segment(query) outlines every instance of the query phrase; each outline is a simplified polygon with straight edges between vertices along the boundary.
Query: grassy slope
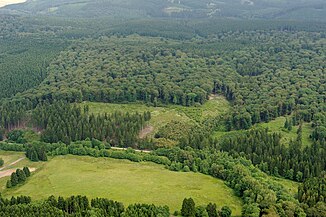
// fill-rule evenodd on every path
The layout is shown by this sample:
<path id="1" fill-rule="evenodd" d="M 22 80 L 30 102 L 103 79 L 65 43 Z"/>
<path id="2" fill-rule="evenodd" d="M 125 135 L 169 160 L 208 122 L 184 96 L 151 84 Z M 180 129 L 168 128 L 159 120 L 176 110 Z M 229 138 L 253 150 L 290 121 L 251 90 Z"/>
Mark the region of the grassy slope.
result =
<path id="1" fill-rule="evenodd" d="M 111 113 L 118 111 L 133 113 L 131 112 L 137 112 L 141 113 L 146 111 L 150 111 L 152 116 L 149 125 L 154 127 L 154 131 L 150 134 L 153 135 L 156 133 L 159 128 L 172 121 L 177 121 L 185 123 L 193 124 L 200 123 L 209 117 L 213 117 L 224 114 L 229 110 L 230 106 L 229 102 L 223 97 L 219 96 L 215 96 L 212 100 L 210 100 L 201 106 L 195 107 L 185 107 L 181 106 L 171 105 L 164 107 L 151 107 L 140 103 L 128 104 L 97 103 L 91 102 L 85 102 L 81 105 L 88 105 L 91 112 L 96 114 Z"/>
<path id="2" fill-rule="evenodd" d="M 231 207 L 234 215 L 240 215 L 241 211 L 241 200 L 233 195 L 232 190 L 227 187 L 222 181 L 202 174 L 192 173 L 173 172 L 166 169 L 162 166 L 151 163 L 135 163 L 124 160 L 70 156 L 60 156 L 52 159 L 44 165 L 44 167 L 37 172 L 21 187 L 3 191 L 4 196 L 21 195 L 29 195 L 34 199 L 42 199 L 52 194 L 66 196 L 79 194 L 86 195 L 90 197 L 104 197 L 124 202 L 126 204 L 138 202 L 145 203 L 164 204 L 169 205 L 171 211 L 180 210 L 182 201 L 185 197 L 192 197 L 197 204 L 206 204 L 209 202 L 217 203 L 219 207 L 226 205 Z"/>
<path id="3" fill-rule="evenodd" d="M 284 125 L 286 118 L 284 117 L 279 117 L 267 123 L 261 123 L 254 126 L 255 127 L 259 127 L 268 128 L 270 133 L 271 132 L 276 133 L 281 133 L 282 137 L 282 141 L 284 145 L 289 144 L 290 139 L 291 140 L 295 140 L 297 136 L 297 134 L 298 126 L 293 126 L 292 130 L 290 131 L 284 129 Z M 311 123 L 303 123 L 302 134 L 302 141 L 303 147 L 308 146 L 312 144 L 312 140 L 309 137 L 314 129 L 311 127 Z M 215 132 L 214 135 L 216 138 L 220 138 L 225 135 L 230 134 L 237 132 L 243 132 L 243 130 L 239 131 L 223 132 Z"/>
<path id="4" fill-rule="evenodd" d="M 274 132 L 281 133 L 282 135 L 282 140 L 284 144 L 288 144 L 290 140 L 295 140 L 297 136 L 297 134 L 298 126 L 294 126 L 291 131 L 286 130 L 284 129 L 284 125 L 286 118 L 284 117 L 280 117 L 268 123 L 264 123 L 257 125 L 269 129 L 269 131 Z M 302 132 L 302 142 L 303 146 L 307 146 L 311 144 L 312 142 L 310 138 L 309 137 L 313 130 L 310 123 L 303 123 Z"/>
<path id="5" fill-rule="evenodd" d="M 15 152 L 0 151 L 0 159 L 1 157 L 4 161 L 4 163 L 3 167 L 6 167 L 11 163 L 17 160 L 22 157 L 24 157 L 24 154 Z"/>
<path id="6" fill-rule="evenodd" d="M 30 168 L 36 168 L 36 170 L 40 170 L 45 164 L 45 162 L 32 162 L 26 158 L 13 165 L 9 166 L 8 165 L 13 162 L 23 157 L 25 157 L 25 153 L 21 152 L 17 152 L 5 151 L 0 150 L 0 157 L 4 159 L 5 160 L 5 164 L 4 165 L 6 168 L 2 170 L 4 171 L 8 169 L 12 169 L 23 168 L 24 166 L 28 166 Z M 6 189 L 6 183 L 9 178 L 10 177 L 2 177 L 4 178 L 0 178 L 0 191 L 2 191 Z"/>

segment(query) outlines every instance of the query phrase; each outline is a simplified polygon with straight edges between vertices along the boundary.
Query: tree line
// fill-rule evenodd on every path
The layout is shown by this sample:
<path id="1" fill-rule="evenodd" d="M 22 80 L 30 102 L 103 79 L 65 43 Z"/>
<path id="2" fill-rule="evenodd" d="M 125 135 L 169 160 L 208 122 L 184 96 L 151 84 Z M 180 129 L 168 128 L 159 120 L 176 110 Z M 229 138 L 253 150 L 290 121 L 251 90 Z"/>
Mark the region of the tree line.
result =
<path id="1" fill-rule="evenodd" d="M 72 141 L 77 141 L 84 140 L 87 138 L 92 138 L 107 142 L 108 143 L 113 146 L 128 147 L 136 147 L 140 130 L 144 127 L 146 122 L 151 119 L 150 112 L 144 112 L 144 114 L 133 114 L 117 112 L 110 114 L 98 115 L 90 114 L 87 106 L 82 108 L 62 101 L 51 104 L 44 104 L 40 105 L 33 111 L 32 116 L 34 126 L 43 130 L 41 137 L 42 142 L 55 143 L 60 141 L 68 144 Z"/>
<path id="2" fill-rule="evenodd" d="M 300 182 L 307 178 L 319 176 L 321 172 L 326 170 L 326 151 L 324 146 L 321 142 L 316 141 L 310 146 L 302 147 L 302 128 L 299 126 L 296 140 L 288 142 L 290 144 L 285 145 L 281 143 L 281 135 L 277 133 L 269 133 L 267 129 L 256 129 L 246 132 L 224 138 L 217 146 L 219 146 L 220 150 L 226 151 L 235 157 L 239 156 L 243 156 L 251 160 L 253 164 L 258 166 L 262 171 L 275 176 L 280 176 Z"/>
<path id="3" fill-rule="evenodd" d="M 154 216 L 167 217 L 171 216 L 170 211 L 168 206 L 157 206 L 153 204 L 131 204 L 126 207 L 123 203 L 105 198 L 96 198 L 90 199 L 86 196 L 76 195 L 78 196 L 71 196 L 67 198 L 60 196 L 56 197 L 52 195 L 42 202 L 33 202 L 29 196 L 23 196 L 13 197 L 9 200 L 0 196 L 0 215 L 3 216 L 49 216 L 66 216 L 70 217 L 75 216 L 81 216 L 85 217 L 90 216 L 100 216 L 123 217 L 152 217 Z M 195 203 L 192 198 L 185 198 L 182 203 L 182 209 L 174 214 L 181 214 L 185 217 L 230 217 L 232 212 L 230 208 L 224 205 L 221 210 L 217 210 L 216 204 L 209 203 L 207 206 L 195 206 Z"/>
<path id="4" fill-rule="evenodd" d="M 9 180 L 7 181 L 6 186 L 7 188 L 11 188 L 16 186 L 17 185 L 25 182 L 27 178 L 31 175 L 31 173 L 28 167 L 24 167 L 21 171 L 21 169 L 17 169 L 15 173 L 14 171 L 11 175 Z"/>

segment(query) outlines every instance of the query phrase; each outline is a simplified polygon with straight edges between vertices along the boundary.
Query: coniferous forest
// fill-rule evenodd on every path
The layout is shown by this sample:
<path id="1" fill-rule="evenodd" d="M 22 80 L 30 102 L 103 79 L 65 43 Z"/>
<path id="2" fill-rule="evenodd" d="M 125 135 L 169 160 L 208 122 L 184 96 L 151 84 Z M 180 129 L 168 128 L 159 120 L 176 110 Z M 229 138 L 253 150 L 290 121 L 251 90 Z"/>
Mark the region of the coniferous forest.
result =
<path id="1" fill-rule="evenodd" d="M 180 173 L 199 173 L 222 181 L 241 202 L 241 216 L 248 217 L 273 216 L 288 217 L 326 217 L 326 43 L 325 2 L 317 0 L 294 2 L 294 0 L 280 1 L 208 1 L 198 2 L 191 0 L 177 1 L 89 1 L 81 2 L 52 0 L 37 0 L 0 8 L 0 161 L 1 171 L 8 172 L 9 176 L 0 177 L 0 216 L 147 216 L 226 217 L 235 215 L 231 208 L 211 201 L 200 204 L 189 195 L 185 195 L 178 210 L 173 210 L 164 203 L 118 202 L 113 199 L 78 195 L 68 197 L 54 193 L 35 199 L 30 195 L 17 196 L 18 190 L 30 185 L 52 160 L 67 156 L 79 157 L 86 156 L 96 159 L 112 159 L 135 162 L 141 165 L 149 163 L 160 165 L 168 170 Z M 23 157 L 14 160 L 9 153 L 23 153 Z M 276 131 L 275 123 L 280 120 L 285 121 Z M 104 110 L 105 106 L 118 107 L 114 110 Z M 211 105 L 225 99 L 225 104 Z M 130 192 L 134 189 L 123 189 Z"/>

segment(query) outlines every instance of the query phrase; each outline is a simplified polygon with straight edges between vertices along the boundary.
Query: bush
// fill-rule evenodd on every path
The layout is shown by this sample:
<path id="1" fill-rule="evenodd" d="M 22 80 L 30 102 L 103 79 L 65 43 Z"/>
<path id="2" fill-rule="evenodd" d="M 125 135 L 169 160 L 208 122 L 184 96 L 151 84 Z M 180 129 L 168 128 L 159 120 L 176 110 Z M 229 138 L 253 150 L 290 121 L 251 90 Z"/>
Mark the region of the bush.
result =
<path id="1" fill-rule="evenodd" d="M 10 132 L 9 132 L 7 136 L 9 141 L 15 142 L 18 143 L 23 144 L 27 142 L 25 138 L 24 137 L 24 132 L 21 130 L 14 130 Z"/>

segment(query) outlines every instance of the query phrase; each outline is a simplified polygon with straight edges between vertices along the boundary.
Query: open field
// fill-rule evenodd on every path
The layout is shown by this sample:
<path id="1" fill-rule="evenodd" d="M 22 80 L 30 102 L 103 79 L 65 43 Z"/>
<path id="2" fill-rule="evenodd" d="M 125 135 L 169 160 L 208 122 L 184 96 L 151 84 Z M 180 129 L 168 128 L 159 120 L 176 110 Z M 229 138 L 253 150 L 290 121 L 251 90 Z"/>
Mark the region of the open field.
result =
<path id="1" fill-rule="evenodd" d="M 223 97 L 219 96 L 212 96 L 211 100 L 207 101 L 204 105 L 198 106 L 187 107 L 175 105 L 169 105 L 165 107 L 157 107 L 147 106 L 141 103 L 122 104 L 104 103 L 84 102 L 80 105 L 88 105 L 91 113 L 97 114 L 112 113 L 116 111 L 128 112 L 131 113 L 135 112 L 142 113 L 146 111 L 150 111 L 152 117 L 148 125 L 152 127 L 152 132 L 148 134 L 152 136 L 157 132 L 159 128 L 173 121 L 184 123 L 191 125 L 198 124 L 202 122 L 207 118 L 214 117 L 225 114 L 229 110 L 230 106 L 229 102 Z"/>
<path id="2" fill-rule="evenodd" d="M 164 204 L 168 205 L 172 211 L 181 209 L 182 200 L 186 197 L 192 197 L 197 204 L 206 204 L 210 202 L 217 203 L 219 207 L 227 205 L 233 210 L 233 214 L 240 215 L 241 211 L 241 200 L 233 195 L 232 190 L 227 187 L 222 181 L 206 175 L 195 173 L 172 172 L 166 169 L 162 166 L 151 163 L 135 163 L 128 161 L 103 158 L 82 157 L 72 156 L 60 156 L 52 159 L 44 165 L 44 167 L 36 172 L 25 184 L 17 188 L 3 191 L 3 195 L 9 197 L 13 195 L 29 195 L 34 199 L 43 199 L 51 195 L 61 195 L 66 196 L 79 194 L 91 197 L 104 197 L 124 202 L 126 204 L 139 202 L 144 203 Z"/>

